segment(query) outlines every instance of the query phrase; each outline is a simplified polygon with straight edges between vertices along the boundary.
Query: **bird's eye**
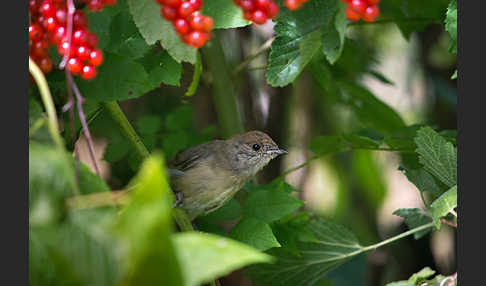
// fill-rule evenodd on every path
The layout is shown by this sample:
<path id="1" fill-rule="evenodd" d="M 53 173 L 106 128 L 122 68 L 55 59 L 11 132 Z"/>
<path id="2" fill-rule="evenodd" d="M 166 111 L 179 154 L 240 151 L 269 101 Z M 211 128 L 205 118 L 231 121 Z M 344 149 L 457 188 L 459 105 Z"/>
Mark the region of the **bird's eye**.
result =
<path id="1" fill-rule="evenodd" d="M 260 145 L 259 144 L 255 144 L 252 146 L 253 150 L 258 151 L 260 149 Z"/>

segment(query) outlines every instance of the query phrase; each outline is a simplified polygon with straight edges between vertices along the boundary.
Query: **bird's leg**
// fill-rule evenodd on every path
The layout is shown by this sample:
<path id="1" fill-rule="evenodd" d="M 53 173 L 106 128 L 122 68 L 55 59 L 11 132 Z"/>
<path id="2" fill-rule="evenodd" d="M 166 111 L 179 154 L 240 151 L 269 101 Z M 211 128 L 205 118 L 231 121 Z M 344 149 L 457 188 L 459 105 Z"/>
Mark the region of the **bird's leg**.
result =
<path id="1" fill-rule="evenodd" d="M 182 206 L 183 197 L 183 193 L 181 192 L 175 192 L 176 200 L 173 206 L 174 207 L 178 207 Z"/>

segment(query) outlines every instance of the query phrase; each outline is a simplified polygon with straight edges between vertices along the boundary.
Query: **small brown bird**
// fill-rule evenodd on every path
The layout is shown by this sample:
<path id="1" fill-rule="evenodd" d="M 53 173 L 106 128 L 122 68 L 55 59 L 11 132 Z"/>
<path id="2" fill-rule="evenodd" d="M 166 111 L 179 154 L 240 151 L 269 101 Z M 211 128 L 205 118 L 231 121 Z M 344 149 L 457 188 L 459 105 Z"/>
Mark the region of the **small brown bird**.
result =
<path id="1" fill-rule="evenodd" d="M 285 150 L 279 148 L 275 142 L 266 134 L 260 131 L 251 131 L 244 134 L 236 135 L 227 140 L 216 140 L 204 143 L 179 152 L 169 164 L 171 186 L 178 198 L 176 204 L 187 212 L 191 220 L 198 216 L 207 214 L 219 208 L 232 198 L 251 178 L 274 158 L 281 154 L 288 154 Z"/>

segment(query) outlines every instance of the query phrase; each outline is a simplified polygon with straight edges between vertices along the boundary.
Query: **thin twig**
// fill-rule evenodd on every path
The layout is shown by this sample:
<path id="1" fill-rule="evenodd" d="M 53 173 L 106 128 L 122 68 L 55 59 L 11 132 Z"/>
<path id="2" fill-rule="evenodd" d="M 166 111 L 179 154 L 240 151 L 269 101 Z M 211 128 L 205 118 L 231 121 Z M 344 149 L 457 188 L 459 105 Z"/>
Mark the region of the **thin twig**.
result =
<path id="1" fill-rule="evenodd" d="M 452 222 L 442 218 L 440 221 L 445 224 L 446 224 L 455 228 L 457 228 L 457 223 Z"/>
<path id="2" fill-rule="evenodd" d="M 65 65 L 66 65 L 69 58 L 71 46 L 72 33 L 73 21 L 73 16 L 75 12 L 76 9 L 73 0 L 67 0 L 67 10 L 68 14 L 67 21 L 67 35 L 68 49 L 64 55 L 63 54 L 63 59 L 59 65 L 59 69 L 64 69 Z"/>
<path id="3" fill-rule="evenodd" d="M 253 61 L 256 58 L 267 50 L 270 49 L 272 43 L 275 38 L 276 37 L 273 37 L 268 40 L 261 46 L 256 50 L 254 54 L 253 54 L 248 57 L 242 62 L 233 70 L 233 74 L 235 75 L 237 74 Z"/>

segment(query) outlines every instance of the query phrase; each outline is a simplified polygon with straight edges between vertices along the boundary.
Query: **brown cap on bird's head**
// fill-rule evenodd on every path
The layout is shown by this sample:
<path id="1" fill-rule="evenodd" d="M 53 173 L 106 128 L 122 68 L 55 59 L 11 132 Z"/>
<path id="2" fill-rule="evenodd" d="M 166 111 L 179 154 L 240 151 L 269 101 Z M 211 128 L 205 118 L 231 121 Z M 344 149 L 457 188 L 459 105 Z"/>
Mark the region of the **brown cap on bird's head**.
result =
<path id="1" fill-rule="evenodd" d="M 253 130 L 243 134 L 238 134 L 229 139 L 230 141 L 237 142 L 241 144 L 245 144 L 251 147 L 255 151 L 260 151 L 266 153 L 274 154 L 278 155 L 283 154 L 287 154 L 288 152 L 284 150 L 279 148 L 277 144 L 265 133 L 257 130 Z"/>

